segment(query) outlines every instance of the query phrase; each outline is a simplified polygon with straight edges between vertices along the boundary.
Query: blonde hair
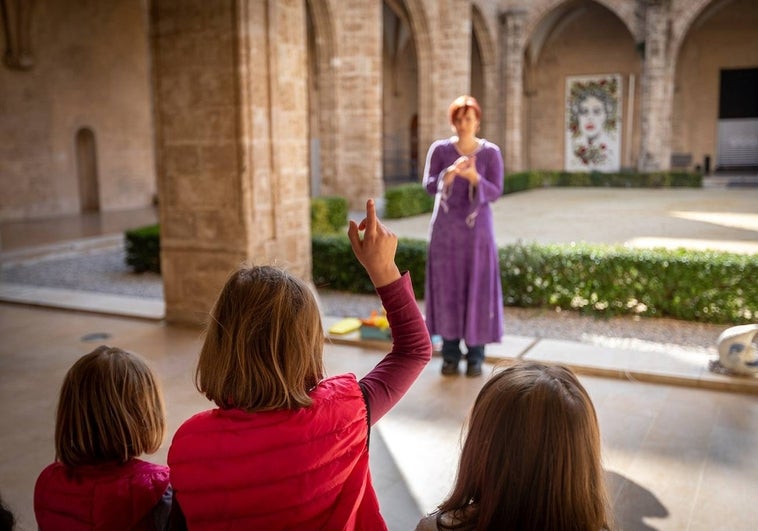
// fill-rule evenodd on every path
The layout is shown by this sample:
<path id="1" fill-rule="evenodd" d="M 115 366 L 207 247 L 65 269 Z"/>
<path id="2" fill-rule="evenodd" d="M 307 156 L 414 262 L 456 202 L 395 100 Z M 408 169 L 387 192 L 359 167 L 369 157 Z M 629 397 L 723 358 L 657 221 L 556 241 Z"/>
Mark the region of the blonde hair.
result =
<path id="1" fill-rule="evenodd" d="M 462 451 L 456 483 L 448 499 L 440 505 L 440 512 L 450 514 L 458 524 L 440 528 L 476 530 L 502 529 L 579 531 L 610 529 L 611 519 L 601 460 L 601 442 L 595 409 L 587 392 L 572 372 L 564 366 L 529 362 L 517 362 L 492 376 L 482 388 L 472 409 L 467 437 Z"/>
<path id="2" fill-rule="evenodd" d="M 312 403 L 308 392 L 324 377 L 323 350 L 324 336 L 319 309 L 314 295 L 305 283 L 281 269 L 270 266 L 241 267 L 230 275 L 213 308 L 198 362 L 195 378 L 197 389 L 223 409 L 236 408 L 253 411 L 307 407 Z"/>
<path id="3" fill-rule="evenodd" d="M 141 357 L 117 348 L 101 346 L 77 360 L 67 373 L 61 388 L 57 412 L 55 435 L 56 459 L 68 466 L 75 466 L 113 462 L 123 463 L 144 453 L 151 454 L 159 449 L 165 434 L 165 418 L 163 398 L 158 382 L 147 364 Z"/>

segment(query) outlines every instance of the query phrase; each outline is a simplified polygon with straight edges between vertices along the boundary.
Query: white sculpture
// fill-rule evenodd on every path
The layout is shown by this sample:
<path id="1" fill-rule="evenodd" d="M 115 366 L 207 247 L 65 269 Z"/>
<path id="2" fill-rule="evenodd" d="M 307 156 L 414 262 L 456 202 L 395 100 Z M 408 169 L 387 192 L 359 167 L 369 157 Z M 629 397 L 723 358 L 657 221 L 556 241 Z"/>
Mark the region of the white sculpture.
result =
<path id="1" fill-rule="evenodd" d="M 721 333 L 717 341 L 719 356 L 719 361 L 721 366 L 735 373 L 743 375 L 753 375 L 758 374 L 758 349 L 753 342 L 753 338 L 758 334 L 758 324 L 749 324 L 730 327 Z"/>

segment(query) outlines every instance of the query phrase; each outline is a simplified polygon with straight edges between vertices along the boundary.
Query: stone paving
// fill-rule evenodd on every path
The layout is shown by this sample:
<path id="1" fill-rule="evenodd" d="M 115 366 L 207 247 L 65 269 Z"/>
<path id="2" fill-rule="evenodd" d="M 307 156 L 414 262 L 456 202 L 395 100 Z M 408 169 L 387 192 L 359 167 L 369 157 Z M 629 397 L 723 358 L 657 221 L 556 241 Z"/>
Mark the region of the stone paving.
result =
<path id="1" fill-rule="evenodd" d="M 755 380 L 711 374 L 704 368 L 713 350 L 600 332 L 569 340 L 531 333 L 506 335 L 500 345 L 488 345 L 486 372 L 493 370 L 492 362 L 516 357 L 560 361 L 574 366 L 597 407 L 603 438 L 604 461 L 620 529 L 749 530 L 755 525 L 749 508 L 758 495 L 758 460 L 754 450 L 758 445 L 758 401 L 755 394 Z M 160 374 L 169 406 L 169 437 L 153 460 L 163 462 L 171 435 L 183 418 L 209 405 L 192 386 L 191 375 L 199 340 L 199 330 L 163 325 L 160 299 L 16 284 L 1 280 L 0 299 L 23 304 L 0 303 L 0 418 L 5 426 L 15 427 L 0 433 L 0 492 L 20 518 L 19 530 L 35 529 L 30 497 L 36 475 L 52 457 L 52 428 L 56 395 L 63 373 L 77 356 L 95 347 L 85 340 L 91 333 L 106 333 L 107 341 L 145 355 Z M 412 529 L 419 517 L 443 498 L 454 477 L 462 426 L 470 404 L 484 379 L 439 377 L 439 359 L 434 359 L 405 398 L 377 426 L 372 441 L 372 469 L 383 510 L 391 530 Z M 659 241 L 669 237 L 697 246 L 709 241 L 726 241 L 748 250 L 758 242 L 758 190 L 694 190 L 675 195 L 661 191 L 662 200 L 647 194 L 618 193 L 628 213 L 636 210 L 637 243 L 645 234 Z M 555 196 L 541 190 L 498 201 L 505 213 L 516 212 L 502 229 L 522 238 L 537 229 L 546 238 L 548 223 L 563 225 L 571 219 L 548 218 Z M 371 369 L 388 345 L 362 342 L 353 337 L 333 337 L 326 349 L 328 372 L 350 371 L 360 375 Z M 584 199 L 578 195 L 559 210 L 583 220 Z M 24 253 L 21 246 L 0 253 L 4 267 Z M 413 229 L 421 232 L 428 219 L 418 218 Z M 678 233 L 682 219 L 687 225 L 687 239 Z M 522 201 L 528 199 L 531 215 L 525 218 Z M 11 239 L 2 231 L 2 242 L 22 240 L 17 233 Z M 58 305 L 79 311 L 43 308 L 39 305 Z M 647 196 L 649 208 L 630 198 Z M 578 228 L 574 230 L 576 242 L 586 238 Z M 406 219 L 391 227 L 400 234 Z M 673 228 L 655 227 L 668 218 Z M 595 228 L 614 224 L 595 219 Z M 133 317 L 123 317 L 126 308 L 131 308 Z M 603 202 L 612 199 L 601 189 Z M 610 243 L 630 243 L 626 237 Z M 339 316 L 326 315 L 327 324 Z M 90 312 L 98 304 L 101 315 Z M 36 234 L 36 243 L 47 243 Z"/>

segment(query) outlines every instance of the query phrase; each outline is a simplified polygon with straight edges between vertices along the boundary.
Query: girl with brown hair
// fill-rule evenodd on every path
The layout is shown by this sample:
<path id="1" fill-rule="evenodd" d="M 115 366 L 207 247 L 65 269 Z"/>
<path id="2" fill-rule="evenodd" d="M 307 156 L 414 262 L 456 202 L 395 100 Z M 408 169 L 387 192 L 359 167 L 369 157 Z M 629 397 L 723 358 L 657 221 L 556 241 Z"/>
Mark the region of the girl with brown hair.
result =
<path id="1" fill-rule="evenodd" d="M 34 497 L 34 510 L 40 531 L 53 530 L 117 529 L 146 530 L 163 529 L 167 521 L 171 502 L 168 467 L 136 459 L 142 454 L 151 454 L 159 449 L 165 434 L 165 417 L 163 399 L 157 380 L 142 357 L 116 348 L 100 346 L 74 363 L 66 375 L 60 392 L 55 429 L 56 460 L 42 471 L 36 482 Z"/>
<path id="2" fill-rule="evenodd" d="M 398 238 L 377 219 L 373 200 L 367 202 L 366 217 L 360 224 L 350 221 L 348 233 L 355 256 L 365 268 L 386 310 L 393 337 L 392 350 L 360 381 L 352 373 L 325 378 L 323 359 L 324 334 L 317 302 L 307 284 L 279 268 L 266 266 L 244 267 L 233 273 L 222 290 L 211 313 L 196 372 L 196 387 L 218 407 L 198 414 L 184 422 L 174 436 L 168 457 L 175 496 L 171 519 L 172 529 L 186 526 L 192 529 L 229 529 L 386 530 L 371 481 L 368 457 L 368 430 L 402 397 L 432 356 L 430 340 L 415 300 L 409 274 L 401 274 L 394 261 Z"/>
<path id="3" fill-rule="evenodd" d="M 458 530 L 581 531 L 598 531 L 612 528 L 601 460 L 601 442 L 595 409 L 587 392 L 572 372 L 564 366 L 529 362 L 517 362 L 494 374 L 482 388 L 473 406 L 456 480 L 451 493 L 438 510 L 420 521 L 416 531 Z"/>

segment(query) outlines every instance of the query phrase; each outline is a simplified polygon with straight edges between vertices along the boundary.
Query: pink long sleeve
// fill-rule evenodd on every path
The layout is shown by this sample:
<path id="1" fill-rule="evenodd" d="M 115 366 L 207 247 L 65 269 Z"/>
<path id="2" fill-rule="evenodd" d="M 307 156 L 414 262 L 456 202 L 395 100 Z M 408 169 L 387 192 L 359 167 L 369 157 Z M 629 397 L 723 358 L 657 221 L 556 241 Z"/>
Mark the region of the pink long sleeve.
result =
<path id="1" fill-rule="evenodd" d="M 411 386 L 431 358 L 432 348 L 429 335 L 414 296 L 409 272 L 405 272 L 398 280 L 377 290 L 387 314 L 392 333 L 393 341 L 392 350 L 359 382 L 365 393 L 370 413 L 370 419 L 372 426 L 397 403 Z"/>

